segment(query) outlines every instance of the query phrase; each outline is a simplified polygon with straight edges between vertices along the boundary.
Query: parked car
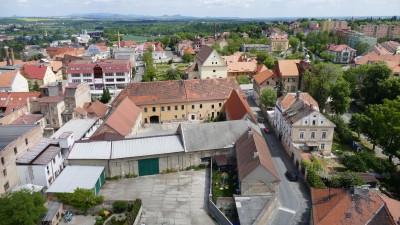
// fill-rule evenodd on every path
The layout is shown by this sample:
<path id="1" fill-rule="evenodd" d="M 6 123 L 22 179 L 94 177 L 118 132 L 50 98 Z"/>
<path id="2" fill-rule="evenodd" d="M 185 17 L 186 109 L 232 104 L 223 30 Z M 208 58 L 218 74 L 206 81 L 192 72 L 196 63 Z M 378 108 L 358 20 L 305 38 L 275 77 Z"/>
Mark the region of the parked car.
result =
<path id="1" fill-rule="evenodd" d="M 259 123 L 264 123 L 265 122 L 265 118 L 263 117 L 258 117 L 257 120 Z"/>
<path id="2" fill-rule="evenodd" d="M 67 222 L 72 220 L 73 214 L 71 211 L 66 211 L 64 215 L 64 221 Z"/>
<path id="3" fill-rule="evenodd" d="M 297 174 L 293 171 L 287 171 L 286 170 L 285 175 L 289 181 L 297 181 L 298 179 L 298 178 Z"/>
<path id="4" fill-rule="evenodd" d="M 269 128 L 267 126 L 266 128 L 265 126 L 264 131 L 266 134 L 270 134 L 271 132 Z"/>

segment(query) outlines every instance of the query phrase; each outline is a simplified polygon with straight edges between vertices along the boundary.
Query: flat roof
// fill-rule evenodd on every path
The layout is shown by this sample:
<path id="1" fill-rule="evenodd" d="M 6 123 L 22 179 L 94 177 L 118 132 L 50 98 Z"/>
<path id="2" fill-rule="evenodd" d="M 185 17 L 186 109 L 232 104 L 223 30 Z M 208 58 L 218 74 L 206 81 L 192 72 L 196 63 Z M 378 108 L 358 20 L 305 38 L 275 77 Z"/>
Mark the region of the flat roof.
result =
<path id="1" fill-rule="evenodd" d="M 143 156 L 164 154 L 180 152 L 184 152 L 184 148 L 180 139 L 180 135 L 170 135 L 166 136 L 146 137 L 143 138 L 131 139 L 116 141 L 112 141 L 112 146 L 111 159 L 135 157 Z"/>
<path id="2" fill-rule="evenodd" d="M 10 144 L 18 138 L 28 132 L 34 129 L 37 125 L 1 125 L 0 128 L 0 152 L 2 151 Z"/>
<path id="3" fill-rule="evenodd" d="M 47 165 L 61 150 L 61 149 L 58 145 L 58 141 L 53 139 L 46 138 L 42 138 L 39 142 L 28 151 L 21 157 L 17 159 L 16 163 L 22 165 Z"/>
<path id="4" fill-rule="evenodd" d="M 57 178 L 54 182 L 46 192 L 49 193 L 73 193 L 75 189 L 79 188 L 88 189 L 93 189 L 95 186 L 97 181 L 101 175 L 104 170 L 104 167 L 96 166 L 77 166 L 67 166 Z"/>
<path id="5" fill-rule="evenodd" d="M 73 132 L 74 138 L 75 141 L 79 140 L 83 138 L 87 131 L 89 131 L 92 126 L 97 122 L 98 118 L 90 118 L 86 119 L 73 119 L 69 121 L 56 131 L 50 138 L 57 139 L 65 132 Z"/>
<path id="6" fill-rule="evenodd" d="M 254 223 L 260 214 L 267 205 L 268 203 L 272 198 L 272 196 L 253 196 L 249 197 L 234 197 L 239 219 L 241 225 L 250 225 L 254 224 Z"/>

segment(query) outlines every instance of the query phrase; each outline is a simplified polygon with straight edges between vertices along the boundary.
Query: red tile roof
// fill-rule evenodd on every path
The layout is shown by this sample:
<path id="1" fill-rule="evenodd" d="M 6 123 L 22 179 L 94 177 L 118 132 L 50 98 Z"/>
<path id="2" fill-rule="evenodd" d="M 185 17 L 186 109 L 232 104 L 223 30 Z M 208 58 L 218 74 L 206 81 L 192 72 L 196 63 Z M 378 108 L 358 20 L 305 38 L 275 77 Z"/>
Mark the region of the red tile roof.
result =
<path id="1" fill-rule="evenodd" d="M 278 71 L 279 71 L 281 76 L 299 76 L 300 74 L 298 67 L 298 63 L 299 64 L 301 60 L 297 60 L 278 60 Z"/>
<path id="2" fill-rule="evenodd" d="M 231 94 L 227 101 L 225 103 L 225 109 L 227 116 L 230 120 L 241 120 L 247 114 L 250 116 L 253 121 L 254 122 L 258 121 L 257 120 L 252 111 L 244 96 L 239 96 L 239 95 L 236 90 L 232 90 Z"/>
<path id="3" fill-rule="evenodd" d="M 26 105 L 28 97 L 29 98 L 37 98 L 42 94 L 39 92 L 0 92 L 0 107 L 5 107 L 6 109 L 4 116 L 10 113 L 14 110 L 18 109 Z"/>
<path id="4" fill-rule="evenodd" d="M 95 102 L 90 102 L 84 103 L 83 108 L 83 110 L 87 111 L 88 114 L 92 116 L 101 118 L 104 117 L 109 108 L 108 106 L 102 103 L 98 100 L 95 100 Z"/>
<path id="5" fill-rule="evenodd" d="M 109 132 L 106 132 L 90 137 L 89 140 L 104 141 L 112 141 L 123 140 L 124 138 L 124 136 L 114 133 Z"/>
<path id="6" fill-rule="evenodd" d="M 297 99 L 296 97 L 296 93 L 288 93 L 278 98 L 278 100 L 281 104 L 282 106 L 282 110 L 285 111 L 294 103 L 295 103 Z M 318 103 L 314 100 L 312 96 L 305 92 L 301 92 L 300 95 L 300 99 L 306 103 L 307 105 L 311 105 L 312 104 L 314 108 L 315 107 L 319 108 Z"/>
<path id="7" fill-rule="evenodd" d="M 119 134 L 123 136 L 126 136 L 130 134 L 135 124 L 141 113 L 141 109 L 137 106 L 127 97 L 121 101 L 121 102 L 111 113 L 105 121 L 104 124 L 108 125 L 110 127 L 114 130 Z"/>
<path id="8" fill-rule="evenodd" d="M 120 41 L 120 46 L 123 47 L 131 47 L 137 44 L 135 41 L 131 41 L 127 40 L 129 41 Z"/>
<path id="9" fill-rule="evenodd" d="M 260 85 L 269 79 L 274 76 L 274 72 L 271 70 L 267 70 L 260 72 L 253 76 L 254 80 L 256 81 L 258 85 Z"/>
<path id="10" fill-rule="evenodd" d="M 39 120 L 43 118 L 45 116 L 42 114 L 29 114 L 22 116 L 18 118 L 12 122 L 10 123 L 15 125 L 22 124 L 34 124 Z"/>
<path id="11" fill-rule="evenodd" d="M 395 225 L 395 224 L 389 213 L 384 201 L 380 198 L 378 194 L 371 192 L 365 195 L 354 193 L 353 194 L 346 190 L 342 189 L 319 189 L 311 188 L 312 210 L 313 221 L 315 225 L 323 225 L 327 224 L 334 225 L 363 225 L 365 224 L 372 225 L 379 221 L 379 224 L 384 224 Z"/>
<path id="12" fill-rule="evenodd" d="M 196 54 L 194 50 L 193 51 L 192 47 L 188 46 L 185 46 L 183 49 L 184 54 L 191 55 L 192 55 Z"/>
<path id="13" fill-rule="evenodd" d="M 239 180 L 241 181 L 244 179 L 259 166 L 261 165 L 275 178 L 270 182 L 276 182 L 280 181 L 279 175 L 276 169 L 267 145 L 264 138 L 257 132 L 253 130 L 249 130 L 250 134 L 246 132 L 240 137 L 236 143 L 236 150 L 238 169 Z M 262 174 L 259 175 L 262 176 Z"/>
<path id="14" fill-rule="evenodd" d="M 0 72 L 0 88 L 7 88 L 11 87 L 17 74 L 17 71 L 11 71 L 9 72 Z"/>
<path id="15" fill-rule="evenodd" d="M 47 66 L 43 65 L 35 65 L 25 64 L 22 71 L 23 71 L 23 73 L 28 79 L 32 79 L 43 80 L 45 76 L 47 68 Z"/>
<path id="16" fill-rule="evenodd" d="M 400 224 L 400 201 L 390 198 L 387 196 L 383 194 L 380 194 L 380 196 L 384 202 L 385 202 L 392 217 L 394 221 Z"/>
<path id="17" fill-rule="evenodd" d="M 53 96 L 49 96 L 51 97 L 43 97 L 39 99 L 38 98 L 39 102 L 46 103 L 57 103 L 65 100 L 64 99 L 63 97 Z"/>
<path id="18" fill-rule="evenodd" d="M 329 44 L 328 46 L 328 50 L 331 51 L 337 52 L 341 52 L 347 48 L 348 49 L 351 51 L 356 51 L 356 50 L 344 44 L 339 45 Z"/>
<path id="19" fill-rule="evenodd" d="M 198 79 L 188 80 L 175 80 L 151 82 L 129 83 L 125 89 L 120 93 L 114 101 L 113 106 L 127 96 L 137 105 L 160 104 L 167 103 L 188 102 L 206 100 L 224 100 L 228 99 L 231 93 L 232 89 L 240 90 L 239 84 L 233 76 L 228 78 L 206 79 L 202 80 Z"/>

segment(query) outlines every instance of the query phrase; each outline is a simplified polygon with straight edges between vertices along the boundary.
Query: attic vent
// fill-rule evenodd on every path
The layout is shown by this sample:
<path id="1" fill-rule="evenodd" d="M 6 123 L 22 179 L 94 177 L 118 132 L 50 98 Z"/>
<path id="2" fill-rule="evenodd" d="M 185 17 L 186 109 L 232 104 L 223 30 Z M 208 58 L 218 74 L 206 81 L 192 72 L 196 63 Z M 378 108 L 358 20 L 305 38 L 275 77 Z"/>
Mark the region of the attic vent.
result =
<path id="1" fill-rule="evenodd" d="M 351 213 L 345 213 L 346 220 L 347 219 L 351 219 Z"/>
<path id="2" fill-rule="evenodd" d="M 254 152 L 253 157 L 253 159 L 259 158 L 257 157 L 259 156 L 258 152 Z"/>

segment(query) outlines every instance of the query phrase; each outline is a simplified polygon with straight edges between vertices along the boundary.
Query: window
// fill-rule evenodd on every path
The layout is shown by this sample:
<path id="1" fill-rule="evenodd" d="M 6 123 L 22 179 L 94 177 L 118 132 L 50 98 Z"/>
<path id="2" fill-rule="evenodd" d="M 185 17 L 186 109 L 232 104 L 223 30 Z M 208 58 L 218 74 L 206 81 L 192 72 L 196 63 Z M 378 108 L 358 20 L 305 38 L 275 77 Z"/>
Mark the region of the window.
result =
<path id="1" fill-rule="evenodd" d="M 314 139 L 315 137 L 315 132 L 313 132 L 315 131 L 311 132 L 311 139 Z"/>
<path id="2" fill-rule="evenodd" d="M 300 132 L 300 139 L 304 139 L 304 132 Z"/>
<path id="3" fill-rule="evenodd" d="M 169 112 L 171 110 L 171 106 L 169 106 L 167 108 Z"/>
<path id="4" fill-rule="evenodd" d="M 322 138 L 325 139 L 326 137 L 326 133 L 327 135 L 326 131 L 323 131 L 322 134 Z"/>
<path id="5" fill-rule="evenodd" d="M 124 76 L 124 73 L 122 72 L 118 72 L 117 71 L 116 76 Z"/>
<path id="6" fill-rule="evenodd" d="M 144 123 L 147 123 L 148 122 L 147 118 L 145 118 Z"/>
<path id="7" fill-rule="evenodd" d="M 200 104 L 200 108 L 202 108 L 202 104 Z"/>
<path id="8" fill-rule="evenodd" d="M 181 110 L 184 110 L 184 105 L 181 105 Z"/>
<path id="9" fill-rule="evenodd" d="M 116 81 L 119 82 L 125 82 L 125 78 L 117 78 Z"/>
<path id="10" fill-rule="evenodd" d="M 216 71 L 217 70 L 213 70 L 214 74 Z"/>
<path id="11" fill-rule="evenodd" d="M 165 111 L 165 107 L 163 105 L 161 108 L 161 111 Z"/>
<path id="12" fill-rule="evenodd" d="M 74 73 L 73 72 L 72 77 L 80 77 L 80 74 L 78 73 Z"/>
<path id="13" fill-rule="evenodd" d="M 176 115 L 174 115 L 175 119 L 177 119 L 179 117 Z"/>
<path id="14" fill-rule="evenodd" d="M 25 142 L 27 146 L 28 144 L 28 139 L 26 137 Z"/>
<path id="15" fill-rule="evenodd" d="M 55 158 L 52 158 L 54 159 L 52 160 L 54 165 L 56 162 Z"/>
<path id="16" fill-rule="evenodd" d="M 313 120 L 312 123 L 312 125 L 316 125 L 316 120 Z"/>
<path id="17" fill-rule="evenodd" d="M 7 175 L 7 171 L 8 170 L 4 169 L 3 172 L 4 177 L 8 176 Z"/>
<path id="18" fill-rule="evenodd" d="M 195 109 L 195 107 L 196 106 L 192 105 L 192 109 Z"/>
<path id="19" fill-rule="evenodd" d="M 320 120 L 320 125 L 323 125 L 324 124 L 324 120 Z"/>
<path id="20" fill-rule="evenodd" d="M 84 82 L 92 82 L 92 79 L 83 79 Z"/>
<path id="21" fill-rule="evenodd" d="M 14 154 L 16 155 L 18 152 L 16 146 L 14 149 Z"/>
<path id="22" fill-rule="evenodd" d="M 4 190 L 7 191 L 9 188 L 9 182 L 7 182 L 4 186 Z"/>
<path id="23" fill-rule="evenodd" d="M 213 105 L 212 103 L 211 108 L 214 109 L 214 104 Z"/>
<path id="24" fill-rule="evenodd" d="M 79 79 L 72 79 L 72 83 L 80 83 L 82 81 Z"/>
<path id="25" fill-rule="evenodd" d="M 185 114 L 182 114 L 182 118 L 185 118 Z"/>
<path id="26" fill-rule="evenodd" d="M 144 112 L 147 112 L 147 108 L 144 108 Z"/>
<path id="27" fill-rule="evenodd" d="M 105 76 L 113 76 L 113 73 L 105 73 Z"/>
<path id="28" fill-rule="evenodd" d="M 219 107 L 222 107 L 222 103 L 219 103 Z"/>
<path id="29" fill-rule="evenodd" d="M 106 79 L 106 82 L 114 82 L 114 79 Z"/>
<path id="30" fill-rule="evenodd" d="M 195 115 L 191 115 L 191 119 L 194 120 L 195 120 Z"/>
<path id="31" fill-rule="evenodd" d="M 156 112 L 156 107 L 152 107 L 152 112 Z"/>
<path id="32" fill-rule="evenodd" d="M 308 120 L 305 120 L 304 123 L 306 126 L 308 124 Z"/>
<path id="33" fill-rule="evenodd" d="M 322 150 L 325 149 L 325 144 L 323 143 L 321 143 L 320 147 Z"/>
<path id="34" fill-rule="evenodd" d="M 85 73 L 84 72 L 83 77 L 91 77 L 91 74 L 89 73 Z"/>
<path id="35" fill-rule="evenodd" d="M 174 107 L 176 111 L 177 109 L 178 111 L 178 106 L 177 105 Z"/>

